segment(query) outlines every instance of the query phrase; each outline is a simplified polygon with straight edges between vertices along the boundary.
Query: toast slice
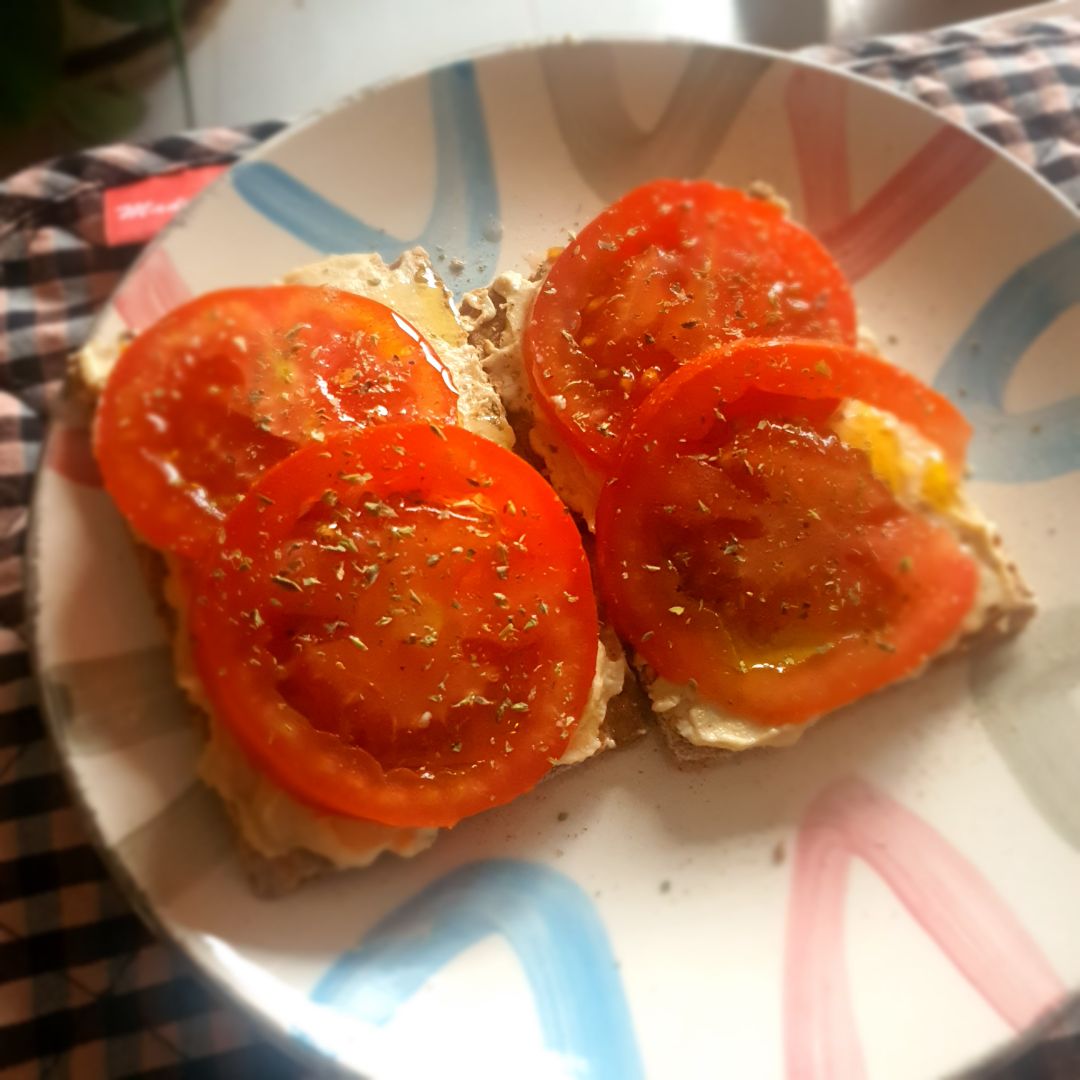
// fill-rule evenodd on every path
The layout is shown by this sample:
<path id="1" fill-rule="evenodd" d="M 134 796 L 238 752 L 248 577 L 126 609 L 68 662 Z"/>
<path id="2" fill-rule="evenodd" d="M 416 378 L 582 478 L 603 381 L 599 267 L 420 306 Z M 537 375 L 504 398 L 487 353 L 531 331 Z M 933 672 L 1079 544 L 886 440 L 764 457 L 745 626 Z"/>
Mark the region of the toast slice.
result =
<path id="1" fill-rule="evenodd" d="M 529 389 L 522 350 L 522 336 L 532 307 L 551 265 L 548 260 L 527 276 L 511 272 L 499 274 L 488 287 L 466 295 L 462 303 L 462 317 L 491 381 L 498 388 L 520 445 L 526 445 L 534 463 L 544 472 L 565 502 L 579 513 L 589 529 L 603 479 L 575 458 L 536 407 Z M 1018 632 L 1035 613 L 1034 597 L 1013 560 L 1007 555 L 999 532 L 962 489 L 946 509 L 922 500 L 914 485 L 906 497 L 916 508 L 948 526 L 974 557 L 979 567 L 980 583 L 977 601 L 954 639 L 931 660 L 935 661 L 966 649 L 990 646 Z M 639 656 L 630 658 L 665 741 L 680 765 L 693 766 L 753 748 L 791 746 L 815 722 L 769 727 L 726 713 L 700 698 L 692 686 L 674 684 L 658 676 Z M 871 410 L 856 411 L 849 420 L 854 440 L 870 425 L 888 424 L 904 453 L 908 448 L 903 442 L 921 437 L 882 414 L 870 417 Z M 877 353 L 872 333 L 860 328 L 860 348 Z"/>
<path id="2" fill-rule="evenodd" d="M 438 829 L 398 829 L 320 812 L 293 798 L 254 768 L 214 717 L 191 661 L 183 599 L 172 559 L 137 542 L 142 570 L 172 636 L 176 680 L 191 702 L 196 719 L 208 737 L 199 766 L 202 778 L 220 795 L 232 822 L 241 862 L 255 892 L 269 897 L 289 892 L 305 880 L 331 870 L 367 866 L 385 851 L 412 857 L 435 841 Z M 447 292 L 425 251 L 415 247 L 390 265 L 374 254 L 339 255 L 298 269 L 284 277 L 287 284 L 326 285 L 365 296 L 390 306 L 423 332 L 450 371 L 458 392 L 459 423 L 471 431 L 510 449 L 515 441 L 499 395 L 488 379 Z M 619 640 L 610 629 L 604 629 L 598 648 L 596 672 L 587 705 L 559 767 L 578 763 L 597 753 L 632 740 L 644 732 L 641 692 L 630 677 Z M 123 341 L 86 347 L 73 364 L 70 382 L 72 396 L 92 406 L 123 347 Z"/>

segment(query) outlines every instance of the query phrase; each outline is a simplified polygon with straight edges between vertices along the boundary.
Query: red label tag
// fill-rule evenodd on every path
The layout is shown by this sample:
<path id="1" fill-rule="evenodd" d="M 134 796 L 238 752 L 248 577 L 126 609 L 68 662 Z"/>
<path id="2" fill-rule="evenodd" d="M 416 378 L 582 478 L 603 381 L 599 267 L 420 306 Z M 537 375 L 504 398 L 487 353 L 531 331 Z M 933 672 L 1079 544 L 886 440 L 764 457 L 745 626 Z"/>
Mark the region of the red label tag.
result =
<path id="1" fill-rule="evenodd" d="M 151 238 L 181 209 L 205 187 L 225 170 L 226 166 L 205 166 L 109 189 L 104 193 L 104 229 L 106 241 L 110 246 L 142 242 Z"/>

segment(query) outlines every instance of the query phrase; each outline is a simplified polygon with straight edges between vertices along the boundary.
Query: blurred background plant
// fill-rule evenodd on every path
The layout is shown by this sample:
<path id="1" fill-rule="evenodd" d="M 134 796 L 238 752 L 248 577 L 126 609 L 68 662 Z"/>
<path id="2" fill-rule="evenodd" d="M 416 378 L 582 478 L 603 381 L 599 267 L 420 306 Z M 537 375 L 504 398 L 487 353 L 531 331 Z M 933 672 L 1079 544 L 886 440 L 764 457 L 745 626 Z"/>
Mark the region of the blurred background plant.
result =
<path id="1" fill-rule="evenodd" d="M 299 116 L 370 84 L 453 57 L 525 40 L 595 35 L 689 37 L 714 42 L 744 42 L 784 49 L 906 32 L 995 15 L 1033 0 L 587 0 L 281 0 L 0 0 L 0 176 L 76 147 L 129 138 L 154 138 L 192 126 L 232 125 Z M 1008 18 L 1018 20 L 1080 11 L 1080 0 L 1048 0 Z"/>
<path id="2" fill-rule="evenodd" d="M 25 158 L 30 147 L 40 156 L 115 139 L 134 129 L 143 116 L 144 106 L 140 85 L 169 66 L 175 67 L 187 127 L 196 123 L 187 59 L 186 34 L 213 0 L 1 0 L 0 5 L 0 168 L 6 156 Z"/>

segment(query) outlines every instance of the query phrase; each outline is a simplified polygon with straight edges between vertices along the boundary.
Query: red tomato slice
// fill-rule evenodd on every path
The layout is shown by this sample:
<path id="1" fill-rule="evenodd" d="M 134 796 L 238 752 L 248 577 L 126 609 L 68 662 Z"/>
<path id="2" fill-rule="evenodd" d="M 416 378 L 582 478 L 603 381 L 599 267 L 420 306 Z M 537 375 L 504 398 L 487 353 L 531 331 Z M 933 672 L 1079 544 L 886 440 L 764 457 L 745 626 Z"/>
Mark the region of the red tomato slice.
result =
<path id="1" fill-rule="evenodd" d="M 595 669 L 598 629 L 588 564 L 573 522 L 546 482 L 519 457 L 481 438 L 454 427 L 393 424 L 307 446 L 265 474 L 227 520 L 220 553 L 204 563 L 192 607 L 194 658 L 217 715 L 261 768 L 295 797 L 322 810 L 401 827 L 449 826 L 469 815 L 509 801 L 533 786 L 562 754 L 587 700 Z"/>
<path id="2" fill-rule="evenodd" d="M 154 547 L 194 556 L 213 538 L 227 513 L 259 475 L 300 445 L 361 424 L 391 420 L 428 419 L 449 422 L 456 420 L 456 391 L 447 370 L 415 328 L 378 302 L 326 287 L 284 286 L 225 290 L 206 295 L 176 309 L 139 336 L 121 355 L 97 407 L 94 438 L 105 486 L 136 532 Z"/>
<path id="3" fill-rule="evenodd" d="M 872 471 L 867 453 L 840 443 L 828 425 L 840 399 L 850 397 L 885 406 L 889 388 L 897 393 L 895 414 L 927 417 L 921 406 L 938 396 L 875 358 L 819 343 L 745 343 L 687 366 L 661 386 L 638 412 L 617 473 L 602 493 L 596 521 L 600 589 L 617 629 L 658 673 L 677 684 L 696 683 L 700 695 L 724 711 L 770 725 L 803 722 L 856 699 L 915 670 L 949 642 L 975 600 L 977 566 L 948 529 L 901 505 Z M 924 428 L 942 432 L 952 407 L 940 401 Z"/>
<path id="4" fill-rule="evenodd" d="M 680 379 L 696 386 L 712 385 L 730 404 L 758 391 L 800 399 L 805 410 L 813 399 L 821 403 L 814 415 L 829 416 L 835 403 L 844 399 L 854 399 L 876 407 L 909 425 L 939 447 L 955 475 L 962 473 L 972 428 L 966 419 L 949 400 L 920 381 L 917 377 L 887 361 L 849 347 L 810 340 L 746 340 L 703 355 L 685 367 L 700 374 L 679 373 Z M 634 419 L 635 425 L 685 399 L 684 382 L 658 388 Z"/>
<path id="5" fill-rule="evenodd" d="M 612 469 L 634 410 L 653 388 L 684 363 L 706 351 L 745 337 L 808 337 L 855 343 L 856 325 L 853 298 L 841 272 L 818 241 L 769 202 L 704 181 L 659 180 L 631 191 L 587 225 L 554 263 L 536 301 L 524 335 L 524 350 L 532 388 L 548 420 L 564 429 L 567 440 L 587 462 L 607 473 Z"/>

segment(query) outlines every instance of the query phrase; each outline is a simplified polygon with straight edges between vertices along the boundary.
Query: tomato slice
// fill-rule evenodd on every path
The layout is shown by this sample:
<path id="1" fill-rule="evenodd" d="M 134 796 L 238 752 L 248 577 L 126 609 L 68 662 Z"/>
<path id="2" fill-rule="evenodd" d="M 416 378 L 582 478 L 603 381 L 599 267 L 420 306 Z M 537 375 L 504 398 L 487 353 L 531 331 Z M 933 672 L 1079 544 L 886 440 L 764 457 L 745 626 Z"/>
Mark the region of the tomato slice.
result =
<path id="1" fill-rule="evenodd" d="M 598 627 L 589 569 L 579 535 L 565 509 L 542 477 L 516 455 L 459 428 L 394 423 L 304 448 L 265 474 L 225 523 L 223 545 L 203 566 L 191 606 L 194 658 L 217 715 L 262 769 L 300 800 L 323 810 L 402 827 L 444 826 L 512 799 L 533 786 L 561 756 L 587 700 L 595 669 Z"/>
<path id="2" fill-rule="evenodd" d="M 843 348 L 804 342 L 744 343 L 686 366 L 655 392 L 638 413 L 617 473 L 601 494 L 596 524 L 600 590 L 617 629 L 657 673 L 678 684 L 696 684 L 700 696 L 724 711 L 769 725 L 805 722 L 914 671 L 953 638 L 976 596 L 979 571 L 948 528 L 901 504 L 873 471 L 868 451 L 842 444 L 830 426 L 844 397 L 888 407 L 889 389 L 897 393 L 895 414 L 918 417 L 940 435 L 954 410 L 942 400 L 927 412 L 923 407 L 937 395 L 882 362 Z M 958 448 L 963 422 L 954 416 L 952 444 Z"/>
<path id="3" fill-rule="evenodd" d="M 819 242 L 772 203 L 705 181 L 658 180 L 633 190 L 590 222 L 554 263 L 537 298 L 524 334 L 524 354 L 534 395 L 549 422 L 562 428 L 569 443 L 587 462 L 607 473 L 612 470 L 635 407 L 662 381 L 684 363 L 706 351 L 745 337 L 807 337 L 854 344 L 856 333 L 854 302 L 842 273 Z"/>
<path id="4" fill-rule="evenodd" d="M 824 404 L 826 416 L 838 400 L 853 399 L 878 408 L 910 426 L 940 448 L 954 476 L 962 474 L 972 430 L 964 415 L 946 398 L 894 363 L 849 347 L 810 340 L 749 340 L 701 355 L 686 366 L 699 374 L 678 373 L 686 383 L 702 387 L 708 384 L 730 404 L 758 391 Z M 654 414 L 679 406 L 687 399 L 683 381 L 657 388 L 633 420 L 651 424 Z"/>
<path id="5" fill-rule="evenodd" d="M 328 287 L 280 286 L 223 290 L 208 294 L 175 309 L 134 340 L 121 356 L 100 399 L 95 422 L 94 441 L 106 488 L 139 536 L 160 549 L 193 557 L 211 541 L 225 516 L 259 475 L 305 442 L 324 439 L 336 431 L 374 422 L 419 419 L 454 422 L 457 394 L 447 370 L 417 330 L 383 304 Z"/>

